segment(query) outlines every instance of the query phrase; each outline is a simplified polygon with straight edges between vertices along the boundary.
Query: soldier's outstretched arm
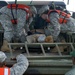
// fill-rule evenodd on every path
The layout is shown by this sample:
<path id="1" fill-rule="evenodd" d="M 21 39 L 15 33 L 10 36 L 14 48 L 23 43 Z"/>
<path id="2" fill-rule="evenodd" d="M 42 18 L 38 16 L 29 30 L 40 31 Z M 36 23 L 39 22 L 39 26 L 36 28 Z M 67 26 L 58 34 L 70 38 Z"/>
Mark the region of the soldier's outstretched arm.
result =
<path id="1" fill-rule="evenodd" d="M 53 36 L 54 40 L 57 38 L 60 32 L 60 27 L 59 18 L 59 14 L 55 12 L 52 12 L 49 16 L 50 22 L 53 28 L 53 31 L 51 31 L 51 35 Z"/>
<path id="2" fill-rule="evenodd" d="M 27 58 L 22 54 L 21 54 L 16 57 L 17 63 L 13 65 L 14 66 L 10 68 L 11 75 L 23 75 L 23 73 L 27 70 L 29 63 Z"/>

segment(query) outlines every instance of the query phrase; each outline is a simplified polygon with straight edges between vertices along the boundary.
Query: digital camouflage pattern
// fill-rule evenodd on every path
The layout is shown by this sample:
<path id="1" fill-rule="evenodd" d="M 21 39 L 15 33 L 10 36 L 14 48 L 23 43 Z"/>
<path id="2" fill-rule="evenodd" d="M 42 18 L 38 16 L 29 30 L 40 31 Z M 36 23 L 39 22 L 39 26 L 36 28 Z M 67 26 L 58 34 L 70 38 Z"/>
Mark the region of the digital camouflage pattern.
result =
<path id="1" fill-rule="evenodd" d="M 5 6 L 0 9 L 0 13 L 2 13 L 0 16 L 0 22 L 4 30 L 4 39 L 8 41 L 9 43 L 13 37 L 20 39 L 23 35 L 24 38 L 27 34 L 25 34 L 26 32 L 24 34 L 24 26 L 26 22 L 26 11 L 19 9 L 17 9 L 17 14 L 16 16 L 16 11 L 14 8 L 13 11 L 15 18 L 17 17 L 17 22 L 18 20 L 17 26 L 16 24 L 12 24 L 11 22 L 11 18 L 12 20 L 13 18 L 11 14 L 11 10 L 6 7 L 8 6 Z"/>
<path id="2" fill-rule="evenodd" d="M 45 29 L 45 33 L 48 37 L 48 35 L 52 35 L 54 40 L 56 40 L 60 32 L 60 24 L 58 18 L 59 20 L 59 14 L 55 12 L 51 12 L 53 13 L 50 13 L 49 17 L 50 21 L 50 23 L 47 27 L 47 29 Z"/>
<path id="3" fill-rule="evenodd" d="M 65 18 L 67 19 L 67 23 L 65 23 L 61 24 L 61 32 L 69 32 L 67 31 L 71 32 L 75 32 L 75 19 L 71 17 L 69 18 Z"/>
<path id="4" fill-rule="evenodd" d="M 21 54 L 16 57 L 17 61 L 18 62 L 14 64 L 10 69 L 10 75 L 23 75 L 23 74 L 27 69 L 29 65 L 28 59 L 22 54 Z"/>
<path id="5" fill-rule="evenodd" d="M 75 65 L 73 65 L 72 69 L 65 74 L 66 75 L 75 75 Z"/>

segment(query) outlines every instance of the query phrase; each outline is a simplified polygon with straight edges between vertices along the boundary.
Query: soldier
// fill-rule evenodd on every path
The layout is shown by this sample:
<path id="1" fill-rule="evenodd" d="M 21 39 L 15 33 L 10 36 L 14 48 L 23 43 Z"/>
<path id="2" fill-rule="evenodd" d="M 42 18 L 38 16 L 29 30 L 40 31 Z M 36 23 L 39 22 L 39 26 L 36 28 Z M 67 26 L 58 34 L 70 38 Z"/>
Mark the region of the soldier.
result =
<path id="1" fill-rule="evenodd" d="M 45 34 L 45 29 L 48 24 L 47 20 L 48 18 L 48 16 L 49 6 L 47 5 L 43 6 L 39 9 L 39 10 L 37 15 L 34 19 L 30 25 L 30 27 L 29 27 L 31 31 L 32 35 L 28 36 L 27 39 L 29 43 L 38 42 L 48 42 Z M 48 37 L 49 42 L 53 42 L 53 40 L 51 36 Z M 30 38 L 31 38 L 31 39 L 30 40 Z M 49 38 L 50 38 L 50 39 L 49 40 Z M 52 39 L 52 40 L 51 41 L 51 39 Z"/>
<path id="2" fill-rule="evenodd" d="M 52 35 L 55 42 L 60 32 L 60 27 L 59 18 L 59 14 L 56 12 L 51 12 L 50 14 L 51 9 L 49 12 L 49 14 L 48 12 L 50 22 L 49 25 L 48 25 L 46 30 L 45 31 L 45 32 L 47 36 Z"/>
<path id="3" fill-rule="evenodd" d="M 56 42 L 66 43 L 66 42 L 63 36 L 60 36 L 61 28 L 61 24 L 63 26 L 64 23 L 66 23 L 66 19 L 64 19 L 69 17 L 71 16 L 63 11 L 55 9 L 50 10 L 52 9 L 50 9 L 48 13 L 49 17 L 50 24 L 48 25 L 46 31 L 45 30 L 47 36 L 48 35 L 52 35 L 55 43 Z M 64 46 L 59 46 L 59 48 L 61 51 L 61 52 L 65 51 L 63 50 L 67 48 L 67 46 L 62 47 Z M 56 46 L 52 51 L 55 52 L 57 52 Z M 61 18 L 61 16 L 62 16 L 62 17 Z"/>
<path id="4" fill-rule="evenodd" d="M 17 60 L 17 64 L 16 62 L 11 68 L 6 67 L 6 61 L 7 57 L 5 53 L 1 51 L 0 52 L 0 74 L 3 75 L 23 75 L 23 73 L 27 70 L 29 63 L 27 58 L 22 54 L 19 55 L 14 59 Z"/>
<path id="5" fill-rule="evenodd" d="M 70 54 L 72 58 L 72 62 L 73 64 L 72 69 L 65 74 L 66 75 L 75 75 L 75 50 L 73 50 Z"/>
<path id="6" fill-rule="evenodd" d="M 0 24 L 1 22 L 3 29 L 4 27 L 4 36 L 3 45 L 1 49 L 3 51 L 9 51 L 8 44 L 8 42 L 11 42 L 11 39 L 15 37 L 15 39 L 19 39 L 18 40 L 20 39 L 22 43 L 23 42 L 25 41 L 25 39 L 25 38 L 27 34 L 24 28 L 25 23 L 26 25 L 26 20 L 28 20 L 28 18 L 32 18 L 30 17 L 35 16 L 33 15 L 37 13 L 37 12 L 36 8 L 33 6 L 30 7 L 26 5 L 20 4 L 15 5 L 17 4 L 8 4 L 8 5 L 1 8 L 0 11 L 1 15 L 0 16 Z M 22 40 L 23 38 L 24 40 Z"/>

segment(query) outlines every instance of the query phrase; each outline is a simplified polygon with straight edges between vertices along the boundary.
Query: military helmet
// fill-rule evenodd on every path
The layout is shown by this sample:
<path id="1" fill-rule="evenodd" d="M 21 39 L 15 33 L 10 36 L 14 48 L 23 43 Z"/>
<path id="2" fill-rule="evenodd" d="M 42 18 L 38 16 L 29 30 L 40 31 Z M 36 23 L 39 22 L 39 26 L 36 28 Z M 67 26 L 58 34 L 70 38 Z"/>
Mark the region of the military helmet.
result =
<path id="1" fill-rule="evenodd" d="M 37 10 L 35 6 L 31 6 L 31 8 L 30 9 L 34 16 L 35 15 L 37 14 Z"/>
<path id="2" fill-rule="evenodd" d="M 49 10 L 49 6 L 48 5 L 44 5 L 46 6 L 43 6 L 39 9 L 38 14 L 40 15 Z"/>
<path id="3" fill-rule="evenodd" d="M 75 57 L 75 51 L 74 49 L 71 53 L 70 51 L 70 55 L 73 57 Z"/>
<path id="4" fill-rule="evenodd" d="M 7 57 L 5 53 L 1 51 L 0 52 L 0 62 L 4 62 Z"/>

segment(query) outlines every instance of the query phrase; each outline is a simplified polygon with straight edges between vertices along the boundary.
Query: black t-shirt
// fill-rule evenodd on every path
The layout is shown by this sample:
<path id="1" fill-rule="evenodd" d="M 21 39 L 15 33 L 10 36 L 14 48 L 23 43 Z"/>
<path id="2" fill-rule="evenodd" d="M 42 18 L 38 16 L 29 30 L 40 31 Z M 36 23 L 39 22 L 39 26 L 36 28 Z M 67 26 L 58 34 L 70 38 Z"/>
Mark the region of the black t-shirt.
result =
<path id="1" fill-rule="evenodd" d="M 38 15 L 36 15 L 36 16 L 31 24 L 32 26 L 32 28 L 37 29 L 42 29 L 47 26 L 48 22 L 45 21 L 47 20 L 42 19 L 42 17 Z"/>
<path id="2" fill-rule="evenodd" d="M 35 29 L 42 29 L 47 26 L 47 24 L 46 20 L 42 19 L 42 17 L 38 15 L 35 20 L 34 30 Z"/>

